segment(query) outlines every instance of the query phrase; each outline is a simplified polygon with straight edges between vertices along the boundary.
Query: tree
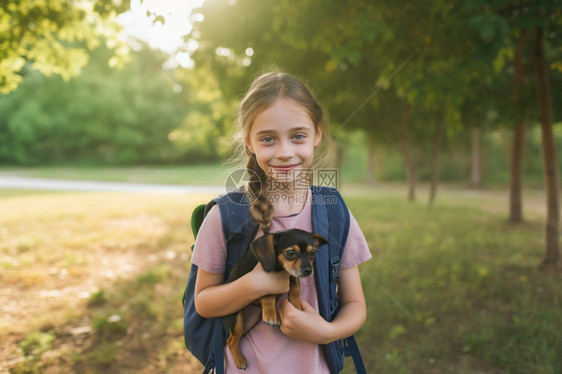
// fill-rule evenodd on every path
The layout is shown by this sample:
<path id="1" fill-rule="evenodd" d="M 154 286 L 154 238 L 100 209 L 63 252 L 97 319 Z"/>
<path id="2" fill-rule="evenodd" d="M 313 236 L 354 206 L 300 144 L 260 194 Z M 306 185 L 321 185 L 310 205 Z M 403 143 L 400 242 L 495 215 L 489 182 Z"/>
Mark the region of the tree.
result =
<path id="1" fill-rule="evenodd" d="M 545 179 L 547 214 L 545 225 L 545 257 L 542 264 L 548 267 L 556 266 L 560 257 L 559 240 L 559 227 L 560 223 L 559 200 L 559 173 L 556 148 L 553 132 L 553 121 L 552 98 L 550 84 L 549 67 L 545 51 L 544 42 L 544 31 L 543 27 L 537 26 L 535 30 L 535 39 L 534 48 L 535 66 L 540 113 L 540 118 L 542 141 L 542 145 L 543 167 Z"/>
<path id="2" fill-rule="evenodd" d="M 127 44 L 118 37 L 120 26 L 117 22 L 117 14 L 126 10 L 129 5 L 129 1 L 103 0 L 80 1 L 76 0 L 44 0 L 30 1 L 0 0 L 0 92 L 5 94 L 16 89 L 21 82 L 26 70 L 22 70 L 26 64 L 30 64 L 32 68 L 46 75 L 57 74 L 67 80 L 79 74 L 80 70 L 89 60 L 89 51 L 94 49 L 103 41 L 114 52 L 108 63 L 113 67 L 124 63 L 129 51 Z"/>
<path id="3" fill-rule="evenodd" d="M 558 163 L 553 131 L 553 118 L 552 95 L 550 77 L 550 69 L 545 45 L 551 43 L 559 45 L 561 40 L 560 35 L 560 29 L 562 25 L 562 0 L 533 0 L 524 2 L 503 0 L 496 0 L 491 2 L 482 0 L 471 0 L 466 6 L 474 11 L 474 15 L 471 19 L 472 24 L 480 24 L 480 35 L 484 41 L 483 45 L 489 52 L 491 56 L 498 56 L 504 49 L 505 44 L 511 40 L 504 35 L 522 38 L 526 29 L 527 33 L 535 32 L 532 56 L 536 78 L 537 95 L 541 129 L 543 165 L 545 186 L 547 215 L 545 225 L 545 256 L 542 264 L 548 267 L 557 265 L 559 258 L 559 227 L 560 223 L 559 208 L 559 198 Z M 504 31 L 500 33 L 494 32 L 497 25 Z M 520 84 L 517 79 L 515 81 L 516 93 Z M 512 180 L 517 180 L 518 176 L 512 176 Z M 518 113 L 519 121 L 523 118 Z M 513 193 L 519 193 L 516 188 Z M 513 163 L 519 162 L 516 158 Z M 519 141 L 516 136 L 515 141 Z"/>
<path id="4" fill-rule="evenodd" d="M 523 205 L 522 188 L 523 166 L 524 143 L 526 130 L 525 113 L 526 106 L 523 99 L 523 81 L 525 78 L 525 70 L 523 64 L 523 57 L 527 33 L 527 30 L 523 29 L 517 39 L 517 47 L 513 61 L 514 70 L 513 89 L 514 104 L 516 113 L 516 127 L 513 137 L 511 157 L 509 204 L 509 222 L 515 224 L 523 222 Z"/>
<path id="5" fill-rule="evenodd" d="M 81 75 L 66 82 L 58 75 L 47 77 L 35 71 L 30 71 L 17 90 L 0 97 L 0 163 L 11 164 L 40 164 L 60 162 L 90 162 L 119 164 L 176 162 L 182 160 L 204 160 L 201 150 L 209 151 L 212 147 L 202 145 L 196 150 L 183 148 L 181 142 L 171 139 L 174 130 L 180 126 L 187 113 L 196 111 L 195 105 L 186 104 L 186 98 L 178 93 L 169 78 L 153 60 L 150 55 L 143 52 L 132 52 L 132 59 L 125 69 L 112 69 L 104 63 L 113 52 L 101 47 L 94 51 L 88 64 Z M 207 152 L 207 159 L 211 158 Z"/>

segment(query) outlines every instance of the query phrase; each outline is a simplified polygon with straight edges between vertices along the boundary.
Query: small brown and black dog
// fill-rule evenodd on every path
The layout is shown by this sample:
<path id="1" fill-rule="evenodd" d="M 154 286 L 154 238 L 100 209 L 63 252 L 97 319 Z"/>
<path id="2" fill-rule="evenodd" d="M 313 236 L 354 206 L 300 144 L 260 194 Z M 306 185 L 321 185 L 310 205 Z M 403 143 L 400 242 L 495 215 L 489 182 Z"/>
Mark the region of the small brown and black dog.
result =
<path id="1" fill-rule="evenodd" d="M 233 268 L 228 278 L 227 283 L 234 281 L 254 269 L 259 260 L 265 272 L 278 271 L 287 271 L 290 275 L 289 301 L 298 309 L 302 310 L 300 298 L 300 278 L 307 277 L 313 274 L 313 260 L 319 247 L 328 242 L 322 236 L 298 229 L 290 229 L 264 235 L 251 243 L 250 248 Z M 227 343 L 231 351 L 237 367 L 243 370 L 247 368 L 247 364 L 238 344 L 244 333 L 244 320 L 241 312 L 236 312 L 223 318 L 224 323 L 230 333 Z M 252 303 L 262 306 L 262 320 L 266 323 L 273 326 L 279 326 L 280 322 L 276 308 L 276 303 L 279 295 L 267 295 Z"/>

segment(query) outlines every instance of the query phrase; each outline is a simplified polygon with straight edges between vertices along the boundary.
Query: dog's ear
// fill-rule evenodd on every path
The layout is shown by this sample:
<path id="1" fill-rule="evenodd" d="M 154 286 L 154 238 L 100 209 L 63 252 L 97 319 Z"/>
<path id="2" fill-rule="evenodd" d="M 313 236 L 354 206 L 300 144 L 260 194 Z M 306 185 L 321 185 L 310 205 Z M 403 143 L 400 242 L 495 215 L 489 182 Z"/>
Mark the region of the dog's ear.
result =
<path id="1" fill-rule="evenodd" d="M 276 260 L 277 262 L 276 255 L 275 246 L 277 237 L 276 234 L 267 234 L 255 240 L 254 240 L 250 247 L 256 257 L 262 265 L 263 269 L 267 272 L 271 271 L 275 268 Z"/>
<path id="2" fill-rule="evenodd" d="M 327 244 L 328 242 L 325 238 L 318 234 L 314 233 L 313 236 L 313 240 L 314 244 L 317 249 L 324 244 Z"/>

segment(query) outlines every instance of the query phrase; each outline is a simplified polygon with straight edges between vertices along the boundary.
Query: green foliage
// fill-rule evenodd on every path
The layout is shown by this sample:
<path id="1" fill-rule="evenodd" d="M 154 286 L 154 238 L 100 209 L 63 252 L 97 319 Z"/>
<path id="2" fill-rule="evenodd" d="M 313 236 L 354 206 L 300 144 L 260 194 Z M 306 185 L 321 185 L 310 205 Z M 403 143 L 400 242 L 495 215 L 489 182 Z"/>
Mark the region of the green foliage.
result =
<path id="1" fill-rule="evenodd" d="M 102 337 L 107 338 L 115 338 L 120 337 L 126 334 L 128 326 L 127 322 L 121 319 L 121 316 L 115 314 L 110 316 L 104 315 L 97 316 L 92 323 L 93 330 Z"/>
<path id="2" fill-rule="evenodd" d="M 19 374 L 38 374 L 43 372 L 45 364 L 40 360 L 44 353 L 52 349 L 52 347 L 55 337 L 54 333 L 48 332 L 34 332 L 27 334 L 23 340 L 19 342 L 19 346 L 22 352 L 23 360 L 13 367 L 10 371 L 10 373 Z"/>
<path id="3" fill-rule="evenodd" d="M 196 159 L 212 158 L 215 153 L 208 151 L 201 157 L 195 148 L 184 150 L 170 142 L 170 133 L 181 124 L 184 117 L 191 108 L 184 96 L 172 91 L 173 83 L 147 53 L 134 53 L 134 59 L 125 70 L 113 70 L 103 64 L 109 53 L 105 48 L 95 51 L 92 61 L 85 70 L 85 74 L 68 82 L 58 77 L 47 78 L 35 72 L 29 72 L 27 79 L 18 90 L 0 98 L 0 163 L 15 163 L 27 165 L 67 161 L 73 161 L 120 164 L 176 162 L 184 157 L 190 156 Z M 205 149 L 213 149 L 208 143 Z"/>
<path id="4" fill-rule="evenodd" d="M 55 335 L 51 333 L 41 332 L 35 332 L 28 334 L 19 344 L 20 349 L 21 347 L 22 352 L 25 357 L 31 357 L 37 360 L 40 358 L 43 353 L 50 349 L 52 344 L 55 339 Z"/>
<path id="5" fill-rule="evenodd" d="M 90 359 L 92 364 L 96 366 L 101 366 L 103 367 L 109 365 L 115 361 L 117 353 L 119 350 L 119 345 L 116 343 L 114 343 L 103 340 L 95 349 L 95 350 L 88 355 Z"/>
<path id="6" fill-rule="evenodd" d="M 91 294 L 88 300 L 88 306 L 91 307 L 96 307 L 101 306 L 107 303 L 107 299 L 106 294 L 104 289 L 101 289 Z"/>
<path id="7" fill-rule="evenodd" d="M 546 1 L 513 2 L 508 0 L 431 1 L 362 1 L 348 2 L 286 1 L 208 0 L 200 10 L 206 21 L 196 25 L 193 36 L 201 45 L 195 55 L 196 66 L 205 66 L 221 79 L 228 76 L 227 71 L 244 71 L 246 79 L 241 82 L 238 77 L 220 85 L 225 98 L 236 98 L 263 67 L 273 64 L 307 80 L 329 110 L 336 138 L 345 146 L 347 130 L 361 129 L 371 144 L 384 147 L 394 153 L 398 146 L 396 129 L 406 108 L 412 108 L 413 115 L 406 127 L 407 143 L 421 163 L 429 157 L 438 116 L 443 117 L 445 129 L 443 143 L 448 156 L 444 163 L 444 174 L 451 178 L 462 178 L 468 175 L 466 166 L 452 165 L 447 162 L 461 157 L 453 147 L 469 143 L 470 128 L 492 129 L 515 127 L 520 112 L 530 125 L 536 122 L 537 116 L 530 36 L 523 51 L 524 76 L 519 94 L 514 93 L 514 62 L 517 40 L 524 29 L 547 28 L 546 41 L 554 69 L 559 69 L 561 57 L 559 32 L 562 8 L 560 0 Z M 559 101 L 561 74 L 552 74 L 554 102 Z M 247 46 L 255 50 L 248 66 L 240 66 L 241 55 Z M 233 54 L 227 58 L 218 55 L 217 48 L 228 49 Z M 555 119 L 559 121 L 560 111 L 555 105 Z M 392 175 L 398 178 L 405 173 L 401 172 Z M 463 145 L 467 155 L 470 149 Z"/>
<path id="8" fill-rule="evenodd" d="M 141 287 L 153 288 L 157 284 L 162 282 L 171 276 L 171 268 L 166 265 L 161 265 L 151 269 L 145 273 L 138 276 L 136 281 L 138 286 Z"/>
<path id="9" fill-rule="evenodd" d="M 2 0 L 0 10 L 0 80 L 0 92 L 5 94 L 16 89 L 22 81 L 25 74 L 22 70 L 27 62 L 34 69 L 48 76 L 55 74 L 59 75 L 66 81 L 80 73 L 80 69 L 87 63 L 90 51 L 100 45 L 101 40 L 112 46 L 113 55 L 108 62 L 113 66 L 122 65 L 126 59 L 129 49 L 126 43 L 118 37 L 120 27 L 115 16 L 128 8 L 129 1 L 96 0 L 86 1 L 48 0 L 24 1 Z"/>

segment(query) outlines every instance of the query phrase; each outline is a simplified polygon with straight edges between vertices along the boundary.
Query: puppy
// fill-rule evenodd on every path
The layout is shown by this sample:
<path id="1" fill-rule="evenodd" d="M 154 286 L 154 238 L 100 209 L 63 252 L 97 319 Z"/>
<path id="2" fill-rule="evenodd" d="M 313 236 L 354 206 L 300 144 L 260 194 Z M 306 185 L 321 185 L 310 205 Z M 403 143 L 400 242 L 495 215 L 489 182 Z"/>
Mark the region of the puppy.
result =
<path id="1" fill-rule="evenodd" d="M 290 229 L 265 235 L 257 239 L 251 244 L 250 248 L 233 268 L 228 278 L 227 283 L 234 281 L 254 269 L 259 261 L 266 272 L 277 271 L 287 271 L 290 275 L 289 301 L 299 310 L 303 310 L 300 298 L 300 278 L 309 276 L 313 274 L 313 260 L 319 247 L 328 242 L 322 236 L 297 229 Z M 244 321 L 242 313 L 237 312 L 223 318 L 224 323 L 230 334 L 227 343 L 231 351 L 237 367 L 244 370 L 248 367 L 239 345 L 240 340 L 243 335 Z M 266 324 L 279 327 L 280 323 L 276 308 L 276 301 L 280 295 L 266 295 L 253 303 L 262 306 L 262 319 Z"/>

